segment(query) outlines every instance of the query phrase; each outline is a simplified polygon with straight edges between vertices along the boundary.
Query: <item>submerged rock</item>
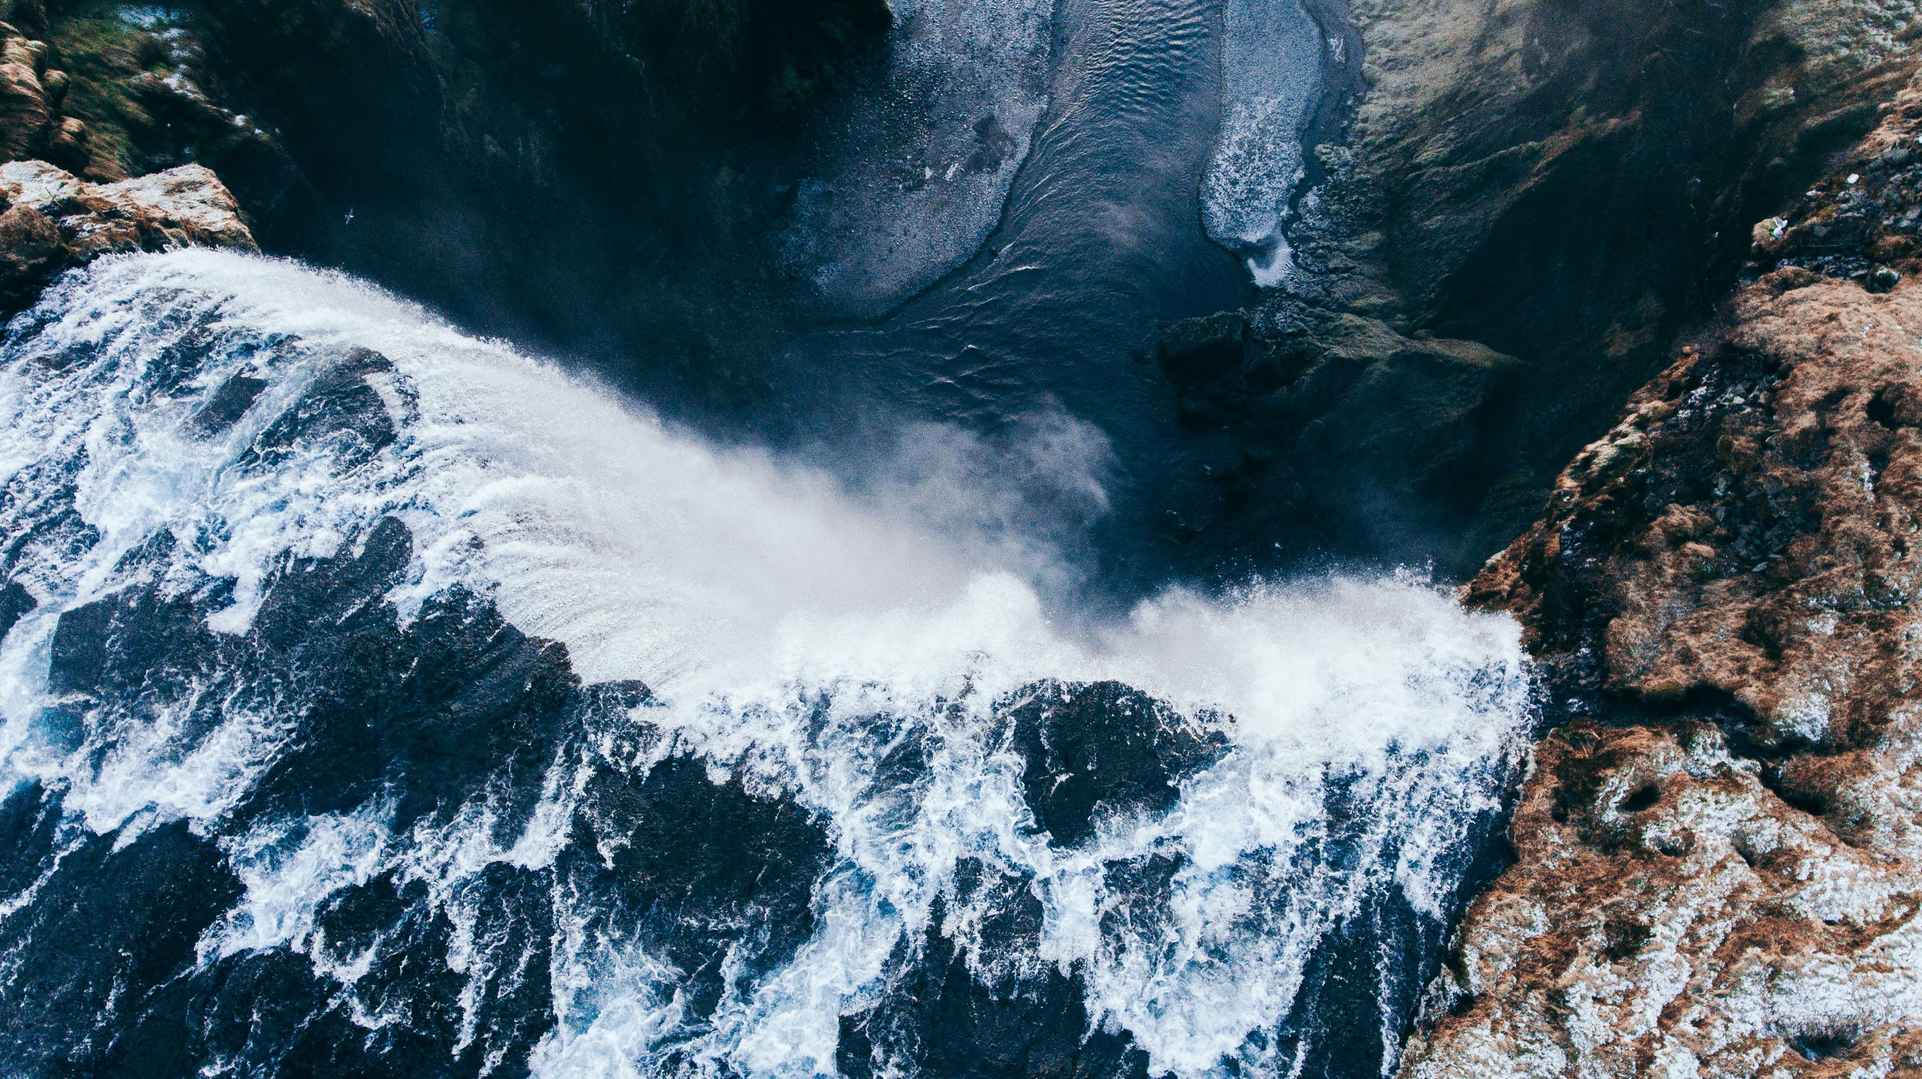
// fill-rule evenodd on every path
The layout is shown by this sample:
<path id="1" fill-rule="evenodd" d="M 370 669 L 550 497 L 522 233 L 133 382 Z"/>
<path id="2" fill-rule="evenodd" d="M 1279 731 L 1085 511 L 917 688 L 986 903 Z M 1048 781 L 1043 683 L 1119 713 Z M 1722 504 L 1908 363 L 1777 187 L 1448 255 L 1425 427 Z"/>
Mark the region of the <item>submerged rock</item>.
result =
<path id="1" fill-rule="evenodd" d="M 1204 729 L 1163 702 L 1120 683 L 1108 682 L 1087 685 L 1051 683 L 1032 688 L 1028 695 L 1006 707 L 1010 743 L 1023 757 L 1022 789 L 1039 825 L 1057 845 L 1072 846 L 1091 838 L 1102 816 L 1129 813 L 1163 814 L 1178 801 L 1180 780 L 1220 759 L 1228 750 L 1228 740 L 1221 731 Z"/>
<path id="2" fill-rule="evenodd" d="M 1432 1029 L 1410 1051 L 1406 1074 L 1906 1074 L 1922 1067 L 1922 752 L 1922 686 L 1914 674 L 1922 616 L 1922 374 L 1913 353 L 1922 332 L 1922 289 L 1904 221 L 1922 208 L 1916 189 L 1891 175 L 1865 186 L 1873 162 L 1922 135 L 1922 82 L 1901 94 L 1877 131 L 1787 217 L 1758 228 L 1758 278 L 1735 295 L 1724 329 L 1692 346 L 1631 401 L 1625 418 L 1562 472 L 1543 519 L 1486 567 L 1467 592 L 1473 603 L 1515 611 L 1552 676 L 1560 709 L 1577 720 L 1544 741 L 1512 828 L 1518 862 L 1471 908 Z M 1874 292 L 1843 253 L 1867 248 L 1890 260 L 1905 280 Z M 1803 239 L 1855 213 L 1861 217 L 1847 249 Z"/>

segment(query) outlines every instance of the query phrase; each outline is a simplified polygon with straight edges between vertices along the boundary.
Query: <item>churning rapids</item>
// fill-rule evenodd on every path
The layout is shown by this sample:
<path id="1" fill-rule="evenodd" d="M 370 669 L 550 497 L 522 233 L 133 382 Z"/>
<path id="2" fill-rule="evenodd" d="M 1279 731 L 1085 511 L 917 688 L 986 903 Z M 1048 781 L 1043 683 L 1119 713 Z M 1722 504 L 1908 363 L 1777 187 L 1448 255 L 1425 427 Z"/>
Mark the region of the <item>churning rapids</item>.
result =
<path id="1" fill-rule="evenodd" d="M 1251 584 L 1226 598 L 1167 591 L 1110 625 L 1050 619 L 1072 567 L 968 468 L 935 460 L 980 451 L 930 429 L 916 459 L 857 484 L 756 452 L 710 446 L 558 368 L 460 333 L 368 285 L 287 262 L 189 251 L 107 261 L 65 278 L 13 324 L 0 360 L 0 761 L 7 789 L 0 817 L 0 1054 L 21 1073 L 715 1075 L 1373 1075 L 1388 1069 L 1525 745 L 1531 687 L 1516 628 L 1411 577 Z M 1064 496 L 1099 503 L 1099 439 L 1062 416 L 1042 417 L 1033 433 Z"/>

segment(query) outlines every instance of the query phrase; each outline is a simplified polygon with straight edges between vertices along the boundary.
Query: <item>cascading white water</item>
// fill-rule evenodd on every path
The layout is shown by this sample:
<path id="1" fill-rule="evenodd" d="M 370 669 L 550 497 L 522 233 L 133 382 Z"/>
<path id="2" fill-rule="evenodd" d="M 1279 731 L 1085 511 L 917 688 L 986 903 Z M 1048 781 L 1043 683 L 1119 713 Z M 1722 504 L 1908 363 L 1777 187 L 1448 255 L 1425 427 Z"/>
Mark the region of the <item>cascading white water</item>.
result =
<path id="1" fill-rule="evenodd" d="M 200 964 L 264 948 L 297 951 L 352 997 L 367 961 L 328 947 L 314 913 L 329 896 L 388 871 L 418 884 L 457 933 L 446 965 L 463 979 L 468 1042 L 482 985 L 516 963 L 480 931 L 478 877 L 489 865 L 548 867 L 569 839 L 566 824 L 594 770 L 691 755 L 758 792 L 794 801 L 827 825 L 832 867 L 813 885 L 814 934 L 777 970 L 756 973 L 724 959 L 726 991 L 710 1016 L 689 1017 L 674 963 L 607 933 L 556 883 L 550 966 L 554 1023 L 532 1056 L 539 1074 L 648 1074 L 664 1054 L 756 1076 L 833 1073 L 840 1022 L 886 993 L 899 949 L 937 925 L 984 979 L 999 969 L 1079 971 L 1091 1024 L 1129 1035 L 1158 1074 L 1286 1074 L 1292 1060 L 1264 1032 L 1291 1014 L 1314 948 L 1383 888 L 1440 920 L 1469 828 L 1496 807 L 1527 736 L 1530 681 L 1515 625 L 1469 612 L 1412 575 L 1253 583 L 1222 597 L 1169 589 L 1115 623 L 1069 630 L 1050 611 L 1051 583 L 1073 574 L 1049 544 L 1010 526 L 1004 492 L 954 482 L 981 470 L 914 467 L 941 488 L 843 480 L 754 449 L 719 447 L 677 430 L 591 381 L 448 327 L 422 310 L 340 275 L 240 255 L 188 252 L 105 261 L 54 286 L 0 356 L 0 472 L 11 490 L 65 498 L 97 536 L 85 550 L 23 535 L 24 504 L 0 502 L 0 536 L 22 548 L 13 573 L 39 601 L 0 642 L 0 761 L 9 775 L 66 791 L 65 809 L 95 835 L 181 818 L 218 840 L 246 895 L 199 943 Z M 49 643 L 61 615 L 143 577 L 233 580 L 232 600 L 206 618 L 221 635 L 247 632 L 265 582 L 289 553 L 328 556 L 388 516 L 414 533 L 414 557 L 389 599 L 406 617 L 457 584 L 489 597 L 521 631 L 562 642 L 585 681 L 644 680 L 657 699 L 634 714 L 661 738 L 595 737 L 555 758 L 527 826 L 502 839 L 491 792 L 452 818 L 395 833 L 388 802 L 229 830 L 224 814 L 301 733 L 298 716 L 236 707 L 211 731 L 156 713 L 144 735 L 107 746 L 50 747 L 34 726 L 57 701 L 48 684 Z M 1022 762 L 997 731 L 1006 703 L 1042 680 L 1127 683 L 1229 739 L 1227 753 L 1185 779 L 1169 813 L 1109 813 L 1086 843 L 1050 844 L 1021 788 Z M 294 451 L 265 469 L 238 458 L 350 348 L 373 349 L 393 366 L 369 376 L 399 437 L 370 455 L 343 454 L 338 438 Z M 952 879 L 963 858 L 1027 883 L 1043 917 L 1032 945 L 990 944 Z M 1057 416 L 1027 469 L 1079 504 L 1100 504 L 1101 439 Z M 266 385 L 234 428 L 212 438 L 192 423 L 217 388 L 242 373 Z M 1161 893 L 1131 894 L 1108 869 L 1159 857 L 1175 867 Z M 176 539 L 161 568 L 125 558 L 159 531 Z M 883 763 L 906 744 L 925 762 L 906 779 Z M 389 1020 L 368 1009 L 354 1014 L 370 1030 Z"/>

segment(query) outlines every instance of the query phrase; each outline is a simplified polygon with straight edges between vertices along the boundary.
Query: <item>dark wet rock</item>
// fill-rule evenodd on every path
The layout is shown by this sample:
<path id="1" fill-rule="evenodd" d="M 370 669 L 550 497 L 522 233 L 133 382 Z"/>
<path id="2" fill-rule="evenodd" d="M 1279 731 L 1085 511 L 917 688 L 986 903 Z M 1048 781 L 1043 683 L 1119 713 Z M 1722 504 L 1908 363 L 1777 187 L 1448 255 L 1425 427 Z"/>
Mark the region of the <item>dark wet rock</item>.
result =
<path id="1" fill-rule="evenodd" d="M 1071 847 L 1093 836 L 1098 820 L 1109 814 L 1166 812 L 1178 801 L 1180 780 L 1215 763 L 1228 751 L 1228 741 L 1222 731 L 1204 729 L 1156 699 L 1117 682 L 1087 684 L 1049 683 L 1034 687 L 1002 706 L 1010 743 L 1024 758 L 1023 789 L 1038 826 L 1057 844 Z"/>
<path id="2" fill-rule="evenodd" d="M 102 1073 L 169 1075 L 192 1074 L 204 1061 L 215 1056 L 279 1060 L 290 1074 L 310 1069 L 338 1074 L 384 1075 L 379 1058 L 367 1050 L 368 1032 L 353 1022 L 347 1001 L 331 1000 L 335 987 L 303 957 L 283 950 L 270 950 L 224 959 L 207 970 L 162 987 L 147 1000 L 141 1012 L 101 1056 Z"/>
<path id="3" fill-rule="evenodd" d="M 498 775 L 515 796 L 496 825 L 506 835 L 524 825 L 579 689 L 561 645 L 527 637 L 506 624 L 490 604 L 460 590 L 433 598 L 403 635 L 393 610 L 379 597 L 405 563 L 405 551 L 380 550 L 372 541 L 362 559 L 293 564 L 269 594 L 246 645 L 256 651 L 240 668 L 242 683 L 253 688 L 288 679 L 304 705 L 305 738 L 280 757 L 249 800 L 256 811 L 300 806 L 346 812 L 392 783 L 398 791 L 396 826 L 407 827 L 421 815 L 446 815 L 487 789 Z"/>
<path id="4" fill-rule="evenodd" d="M 218 387 L 195 417 L 194 423 L 203 434 L 212 435 L 223 433 L 237 423 L 267 385 L 267 381 L 242 374 L 235 374 Z"/>
<path id="5" fill-rule="evenodd" d="M 98 1073 L 116 1033 L 127 1028 L 151 996 L 192 967 L 197 940 L 242 893 L 211 840 L 195 836 L 184 822 L 158 825 L 136 836 L 90 835 L 62 859 L 30 905 L 0 923 L 0 948 L 22 960 L 9 974 L 7 1018 L 0 1025 L 0 1047 L 11 1066 L 28 1074 L 72 1070 Z"/>
<path id="6" fill-rule="evenodd" d="M 490 942 L 465 973 L 479 975 L 479 991 L 463 999 L 467 978 L 451 969 L 459 931 L 427 902 L 426 888 L 418 882 L 398 890 L 389 874 L 336 894 L 318 913 L 322 936 L 309 943 L 328 961 L 347 966 L 366 956 L 369 968 L 348 993 L 306 956 L 287 949 L 248 951 L 218 959 L 155 992 L 106 1057 L 113 1066 L 155 1074 L 172 1074 L 177 1066 L 214 1057 L 276 1062 L 289 1073 L 383 1075 L 445 1070 L 477 1075 L 489 1059 L 500 1072 L 524 1074 L 533 1046 L 552 1026 L 548 948 L 553 929 L 549 874 L 493 864 L 466 884 L 477 939 Z M 462 999 L 476 1008 L 471 1040 L 463 1039 Z M 357 1021 L 356 1012 L 389 1016 L 392 1022 L 372 1027 Z"/>
<path id="7" fill-rule="evenodd" d="M 36 600 L 19 582 L 10 580 L 0 590 L 0 638 L 4 638 L 17 622 L 38 605 Z"/>
<path id="8" fill-rule="evenodd" d="M 59 797 L 53 797 L 37 782 L 20 783 L 0 798 L 0 894 L 19 895 L 32 885 L 45 860 L 56 850 L 61 831 L 62 806 Z"/>
<path id="9" fill-rule="evenodd" d="M 385 519 L 330 558 L 290 559 L 273 573 L 250 631 L 237 636 L 207 632 L 204 621 L 226 595 L 215 583 L 174 593 L 148 580 L 63 614 L 55 632 L 51 674 L 59 692 L 85 695 L 84 735 L 97 754 L 134 739 L 162 708 L 187 711 L 175 740 L 184 754 L 222 725 L 257 716 L 297 717 L 300 735 L 286 744 L 220 827 L 243 832 L 252 824 L 350 812 L 386 797 L 395 831 L 450 821 L 460 808 L 487 801 L 494 815 L 493 842 L 509 847 L 526 828 L 548 770 L 584 731 L 609 730 L 650 696 L 640 684 L 581 687 L 560 645 L 520 635 L 480 598 L 458 591 L 431 598 L 405 630 L 385 598 L 411 559 L 411 538 L 399 521 Z M 489 1056 L 519 1067 L 551 1025 L 552 872 L 497 864 L 464 883 L 461 901 L 488 950 L 462 973 L 449 968 L 460 934 L 418 881 L 402 886 L 391 873 L 332 895 L 316 913 L 318 955 L 338 964 L 369 963 L 350 1000 L 305 958 L 286 952 L 236 954 L 182 977 L 169 951 L 166 978 L 142 982 L 103 1030 L 120 1038 L 110 1047 L 37 1013 L 0 1024 L 0 1038 L 34 1036 L 47 1052 L 141 1071 L 225 1053 L 360 1074 L 448 1066 L 475 1072 Z M 700 768 L 675 765 L 607 811 L 624 834 L 653 831 L 640 858 L 614 886 L 642 897 L 618 919 L 624 930 L 641 921 L 692 968 L 741 943 L 744 933 L 783 958 L 809 933 L 808 899 L 826 849 L 820 832 L 799 809 L 708 783 Z M 27 845 L 22 866 L 45 864 L 49 810 L 15 798 L 0 806 L 0 844 Z M 123 572 L 157 579 L 168 564 L 173 541 L 163 534 L 123 559 Z M 171 918 L 173 899 L 127 888 L 121 919 Z M 89 1013 L 74 994 L 105 993 L 113 979 L 91 968 L 73 971 L 61 1006 Z M 187 943 L 235 902 L 230 886 L 195 885 L 204 904 Z M 354 1006 L 396 1017 L 395 1023 L 370 1032 L 351 1017 Z M 462 998 L 476 1006 L 476 1037 L 465 1040 Z M 69 859 L 76 872 L 113 885 L 100 866 Z M 155 860 L 193 866 L 191 852 L 171 851 Z M 686 840 L 724 822 L 707 848 Z M 751 857 L 754 850 L 784 859 L 780 867 Z M 709 909 L 709 889 L 725 898 Z M 299 826 L 282 843 L 301 842 Z"/>
<path id="10" fill-rule="evenodd" d="M 1446 550 L 1474 525 L 1469 509 L 1507 465 L 1494 430 L 1515 400 L 1520 361 L 1468 341 L 1403 336 L 1381 320 L 1316 311 L 1282 326 L 1261 328 L 1236 315 L 1219 315 L 1170 326 L 1159 354 L 1163 372 L 1173 387 L 1181 423 L 1195 441 L 1211 445 L 1196 485 L 1214 494 L 1211 505 L 1190 525 L 1198 537 L 1226 550 L 1343 551 L 1387 558 L 1402 552 Z"/>
<path id="11" fill-rule="evenodd" d="M 366 349 L 351 349 L 333 361 L 300 398 L 263 431 L 237 462 L 244 467 L 272 468 L 296 450 L 332 443 L 336 459 L 347 469 L 362 464 L 394 442 L 398 432 L 385 400 L 369 380 L 392 375 L 393 367 L 390 360 Z M 220 404 L 218 394 L 208 408 Z"/>
<path id="12" fill-rule="evenodd" d="M 1173 323 L 1164 329 L 1157 344 L 1157 357 L 1168 378 L 1179 386 L 1210 382 L 1241 367 L 1249 330 L 1246 319 L 1238 313 L 1225 312 Z"/>
<path id="13" fill-rule="evenodd" d="M 736 777 L 714 782 L 702 761 L 674 756 L 639 774 L 613 768 L 598 771 L 589 783 L 576 816 L 566 870 L 571 886 L 596 897 L 597 927 L 616 941 L 637 936 L 647 949 L 679 967 L 687 977 L 682 989 L 695 1016 L 709 1016 L 725 990 L 721 960 L 731 954 L 751 972 L 764 973 L 787 961 L 814 932 L 813 888 L 828 866 L 831 847 L 824 825 L 792 800 L 749 792 Z"/>
<path id="14" fill-rule="evenodd" d="M 57 622 L 50 649 L 49 687 L 57 693 L 80 693 L 104 696 L 137 696 L 147 690 L 163 692 L 183 690 L 217 649 L 214 636 L 203 626 L 204 614 L 188 596 L 169 596 L 154 586 L 134 586 L 63 613 Z"/>
<path id="15" fill-rule="evenodd" d="M 877 1006 L 842 1018 L 836 1062 L 843 1074 L 859 1079 L 888 1074 L 939 1075 L 979 1079 L 1015 1075 L 1070 1079 L 1135 1079 L 1148 1075 L 1146 1055 L 1126 1035 L 1090 1027 L 1081 973 L 1064 974 L 1050 963 L 1024 977 L 1005 975 L 988 985 L 974 974 L 965 952 L 942 929 L 947 903 L 937 902 L 928 930 L 919 941 L 903 940 L 889 963 L 907 968 Z M 1024 879 L 1006 878 L 970 861 L 958 869 L 956 905 L 980 901 L 982 889 L 996 893 L 997 920 L 981 927 L 985 962 L 993 964 L 999 938 L 1038 931 L 1041 912 Z"/>

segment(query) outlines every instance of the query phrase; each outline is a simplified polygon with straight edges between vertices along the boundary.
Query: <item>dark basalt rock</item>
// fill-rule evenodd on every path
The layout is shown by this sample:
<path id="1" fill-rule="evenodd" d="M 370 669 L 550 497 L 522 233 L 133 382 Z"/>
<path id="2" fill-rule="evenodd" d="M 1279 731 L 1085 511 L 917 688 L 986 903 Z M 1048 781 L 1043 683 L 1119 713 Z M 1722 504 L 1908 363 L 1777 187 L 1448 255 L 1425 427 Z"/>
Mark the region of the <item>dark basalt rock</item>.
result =
<path id="1" fill-rule="evenodd" d="M 792 801 L 753 794 L 736 779 L 713 783 L 703 762 L 673 756 L 639 775 L 615 768 L 597 772 L 584 793 L 563 872 L 571 887 L 596 898 L 595 928 L 617 940 L 637 935 L 648 950 L 676 964 L 688 976 L 682 990 L 694 1015 L 709 1015 L 724 992 L 722 961 L 731 952 L 753 972 L 765 972 L 785 963 L 814 932 L 813 891 L 833 852 L 824 826 Z"/>
<path id="2" fill-rule="evenodd" d="M 191 968 L 198 939 L 242 893 L 212 840 L 195 836 L 184 821 L 151 828 L 135 837 L 89 836 L 61 860 L 32 903 L 0 923 L 0 949 L 23 960 L 10 974 L 8 1018 L 0 1026 L 0 1054 L 24 1074 L 51 1074 L 64 1069 L 97 1074 L 112 1038 L 138 1016 L 152 994 Z"/>
<path id="3" fill-rule="evenodd" d="M 19 582 L 8 580 L 0 590 L 0 639 L 4 637 L 20 619 L 37 607 L 37 601 Z"/>
<path id="4" fill-rule="evenodd" d="M 338 444 L 338 456 L 347 467 L 366 461 L 396 440 L 396 427 L 380 394 L 367 379 L 393 373 L 390 360 L 366 349 L 352 349 L 330 366 L 297 402 L 262 432 L 248 452 L 237 462 L 244 467 L 270 468 L 298 446 L 311 446 L 330 439 Z"/>
<path id="5" fill-rule="evenodd" d="M 1249 329 L 1246 319 L 1237 312 L 1222 312 L 1214 315 L 1180 321 L 1169 325 L 1163 332 L 1157 346 L 1157 357 L 1168 378 L 1179 386 L 1193 385 L 1220 378 L 1241 366 Z"/>
<path id="6" fill-rule="evenodd" d="M 243 416 L 267 385 L 266 381 L 237 373 L 224 382 L 213 394 L 195 418 L 195 425 L 204 435 L 216 435 L 229 429 Z"/>
<path id="7" fill-rule="evenodd" d="M 1119 682 L 1087 684 L 1046 683 L 1003 705 L 1010 743 L 1025 758 L 1022 786 L 1039 827 L 1057 844 L 1070 847 L 1090 838 L 1101 815 L 1134 812 L 1159 813 L 1171 809 L 1179 797 L 1179 781 L 1219 760 L 1229 748 L 1222 732 L 1200 730 L 1164 704 Z"/>
<path id="8" fill-rule="evenodd" d="M 987 985 L 970 968 L 968 957 L 941 928 L 948 904 L 937 900 L 929 928 L 919 941 L 903 940 L 889 963 L 907 969 L 877 1006 L 842 1018 L 836 1063 L 843 1074 L 858 1079 L 887 1074 L 936 1075 L 978 1079 L 1018 1075 L 1068 1079 L 1136 1079 L 1148 1075 L 1146 1056 L 1127 1035 L 1090 1027 L 1081 973 L 1064 974 L 1051 964 L 1022 975 L 1010 973 Z M 1000 948 L 1039 934 L 1043 914 L 1027 880 L 993 872 L 974 859 L 957 866 L 954 905 L 976 904 L 986 894 L 995 913 L 980 926 L 981 959 L 993 964 Z"/>
<path id="9" fill-rule="evenodd" d="M 194 704 L 179 736 L 184 752 L 227 718 L 227 709 L 297 717 L 298 732 L 220 828 L 242 833 L 255 824 L 353 810 L 388 794 L 396 834 L 425 821 L 444 823 L 461 807 L 491 797 L 498 843 L 509 844 L 525 829 L 548 768 L 588 730 L 607 729 L 649 696 L 638 684 L 583 687 L 571 672 L 564 647 L 514 631 L 487 602 L 458 590 L 432 598 L 404 631 L 384 597 L 412 557 L 408 530 L 390 517 L 328 559 L 290 559 L 272 577 L 251 630 L 238 638 L 211 634 L 204 620 L 227 596 L 216 584 L 175 594 L 141 583 L 62 615 L 54 634 L 52 677 L 60 692 L 86 695 L 84 733 L 101 752 L 149 722 L 157 709 Z M 444 1067 L 464 1028 L 458 1004 L 468 979 L 447 967 L 459 934 L 416 882 L 401 888 L 390 874 L 336 894 L 317 912 L 327 958 L 344 964 L 373 949 L 370 969 L 354 986 L 360 1004 L 400 1021 L 371 1033 L 353 1022 L 335 984 L 289 953 L 233 956 L 184 978 L 170 957 L 106 1028 L 123 1035 L 102 1063 L 139 1070 L 226 1053 L 361 1074 Z M 620 829 L 654 830 L 636 866 L 611 883 L 607 911 L 651 925 L 666 952 L 699 967 L 752 934 L 772 957 L 786 957 L 811 930 L 807 901 L 827 847 L 820 831 L 793 805 L 755 799 L 676 764 L 640 785 L 641 795 L 610 806 L 588 796 L 589 811 L 614 815 Z M 496 864 L 464 884 L 462 893 L 492 963 L 477 1000 L 479 1034 L 455 1059 L 471 1072 L 490 1054 L 521 1062 L 552 1024 L 549 966 L 555 872 Z M 58 802 L 17 796 L 0 807 L 0 841 L 41 846 Z M 35 1031 L 50 1053 L 76 1053 L 90 1035 L 37 1018 L 0 1025 L 0 1033 Z M 230 887 L 207 887 L 187 945 L 236 899 Z M 90 969 L 72 971 L 62 1005 L 89 1015 L 72 994 L 104 991 L 111 979 Z M 164 563 L 172 542 L 163 535 L 122 561 L 129 572 Z M 130 889 L 126 916 L 174 917 L 165 904 Z M 685 835 L 726 821 L 709 846 L 689 846 Z M 157 862 L 191 864 L 187 853 L 173 850 Z M 51 930 L 34 948 L 64 947 Z M 567 871 L 599 866 L 590 853 Z M 32 867 L 51 851 L 23 857 Z M 301 842 L 301 825 L 282 842 Z"/>

